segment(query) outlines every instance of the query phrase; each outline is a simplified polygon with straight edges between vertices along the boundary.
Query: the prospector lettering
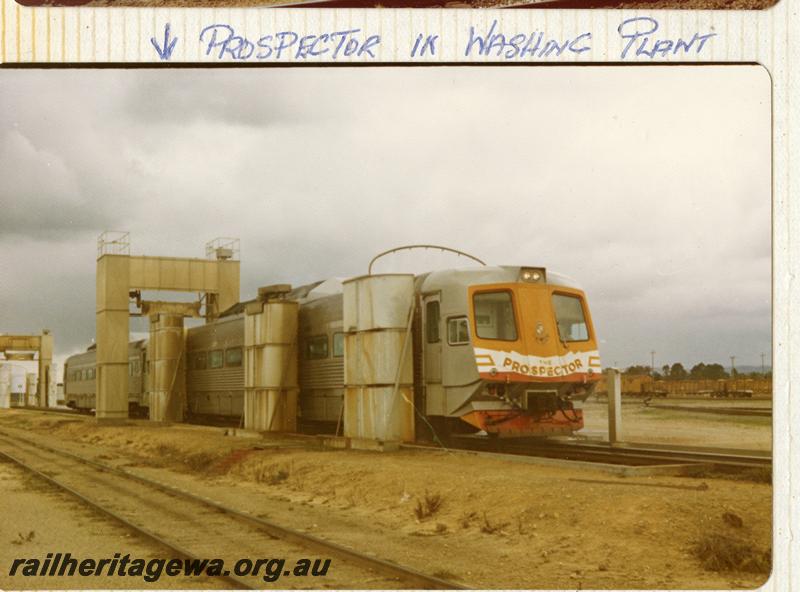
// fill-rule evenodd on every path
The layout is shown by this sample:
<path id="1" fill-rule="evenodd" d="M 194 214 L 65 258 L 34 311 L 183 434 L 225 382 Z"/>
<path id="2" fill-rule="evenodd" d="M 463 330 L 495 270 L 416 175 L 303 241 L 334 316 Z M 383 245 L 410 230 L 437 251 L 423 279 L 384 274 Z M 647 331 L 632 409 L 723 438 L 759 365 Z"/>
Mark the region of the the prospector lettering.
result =
<path id="1" fill-rule="evenodd" d="M 503 368 L 509 368 L 513 372 L 534 376 L 564 376 L 575 372 L 582 367 L 582 362 L 578 360 L 559 366 L 530 366 L 513 361 L 510 357 L 505 357 L 503 363 Z"/>

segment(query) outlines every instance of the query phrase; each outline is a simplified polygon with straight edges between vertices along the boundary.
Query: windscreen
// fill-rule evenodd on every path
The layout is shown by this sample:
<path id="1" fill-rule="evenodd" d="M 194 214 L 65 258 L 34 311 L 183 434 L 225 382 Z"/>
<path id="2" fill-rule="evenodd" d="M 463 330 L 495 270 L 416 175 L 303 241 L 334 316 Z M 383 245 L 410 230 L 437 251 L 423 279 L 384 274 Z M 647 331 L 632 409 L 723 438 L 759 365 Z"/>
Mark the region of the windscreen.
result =
<path id="1" fill-rule="evenodd" d="M 473 298 L 475 315 L 475 328 L 478 338 L 489 339 L 513 341 L 517 340 L 517 331 L 511 293 L 507 291 L 476 293 Z"/>
<path id="2" fill-rule="evenodd" d="M 563 294 L 554 293 L 552 297 L 553 301 L 553 306 L 556 318 L 560 339 L 565 342 L 585 341 L 589 339 L 588 328 L 585 318 L 582 304 L 580 298 Z"/>

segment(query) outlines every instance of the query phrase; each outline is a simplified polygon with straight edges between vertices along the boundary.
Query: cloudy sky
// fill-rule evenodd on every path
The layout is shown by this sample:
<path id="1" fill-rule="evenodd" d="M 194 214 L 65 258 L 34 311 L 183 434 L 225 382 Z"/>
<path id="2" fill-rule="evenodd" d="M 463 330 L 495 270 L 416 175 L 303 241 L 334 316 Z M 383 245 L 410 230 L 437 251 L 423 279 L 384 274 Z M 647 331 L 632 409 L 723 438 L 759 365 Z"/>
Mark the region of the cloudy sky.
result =
<path id="1" fill-rule="evenodd" d="M 159 70 L 0 71 L 0 332 L 37 332 L 44 326 L 55 332 L 57 359 L 87 346 L 93 339 L 96 239 L 104 229 L 129 230 L 134 254 L 203 257 L 205 242 L 221 235 L 241 238 L 242 298 L 252 298 L 258 285 L 280 282 L 299 284 L 327 277 L 361 275 L 373 254 L 400 244 L 441 243 L 470 252 L 492 263 L 542 265 L 575 278 L 587 292 L 605 364 L 649 364 L 651 349 L 656 351 L 656 366 L 677 360 L 689 366 L 699 361 L 758 365 L 771 344 L 770 90 L 767 72 L 757 67 L 494 67 Z M 464 264 L 447 257 L 415 255 L 387 260 L 378 272 Z M 147 330 L 136 320 L 132 330 Z"/>

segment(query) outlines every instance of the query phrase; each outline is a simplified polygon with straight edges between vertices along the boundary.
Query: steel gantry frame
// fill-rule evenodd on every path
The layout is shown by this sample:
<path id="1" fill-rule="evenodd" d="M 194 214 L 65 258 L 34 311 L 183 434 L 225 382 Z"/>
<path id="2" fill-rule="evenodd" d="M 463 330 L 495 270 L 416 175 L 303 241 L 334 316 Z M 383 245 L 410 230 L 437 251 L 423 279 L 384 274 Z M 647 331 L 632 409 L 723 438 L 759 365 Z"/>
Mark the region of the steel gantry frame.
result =
<path id="1" fill-rule="evenodd" d="M 96 417 L 99 422 L 125 421 L 128 417 L 128 354 L 130 303 L 131 293 L 142 290 L 188 292 L 204 294 L 207 320 L 215 319 L 222 311 L 239 302 L 240 280 L 240 262 L 230 258 L 229 250 L 217 252 L 214 259 L 132 256 L 127 251 L 127 233 L 104 234 L 99 238 L 96 280 L 96 346 L 97 362 L 96 389 Z M 105 249 L 104 245 L 117 246 L 124 243 L 125 249 Z"/>
<path id="2" fill-rule="evenodd" d="M 38 373 L 37 406 L 47 406 L 47 398 L 52 378 L 52 362 L 54 343 L 54 337 L 46 328 L 40 335 L 0 335 L 0 354 L 7 360 L 20 360 L 33 361 L 32 355 L 38 353 Z"/>

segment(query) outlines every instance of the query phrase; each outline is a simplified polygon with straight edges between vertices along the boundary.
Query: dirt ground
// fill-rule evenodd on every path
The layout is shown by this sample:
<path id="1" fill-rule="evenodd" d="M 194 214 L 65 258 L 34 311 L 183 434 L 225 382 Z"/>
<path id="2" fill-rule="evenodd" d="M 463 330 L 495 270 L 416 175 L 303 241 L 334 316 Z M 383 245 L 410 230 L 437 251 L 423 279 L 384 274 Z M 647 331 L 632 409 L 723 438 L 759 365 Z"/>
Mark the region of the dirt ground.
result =
<path id="1" fill-rule="evenodd" d="M 677 410 L 658 409 L 646 405 L 639 399 L 624 399 L 622 407 L 622 431 L 624 440 L 636 442 L 758 450 L 767 451 L 772 449 L 772 422 L 771 417 L 700 414 Z M 590 400 L 584 406 L 585 427 L 582 433 L 587 436 L 607 439 L 608 414 L 607 402 Z M 731 407 L 738 406 L 771 408 L 771 400 L 748 400 L 724 401 L 707 399 L 691 400 L 684 398 L 652 400 L 651 405 L 668 405 L 713 407 Z"/>
<path id="2" fill-rule="evenodd" d="M 22 429 L 21 434 L 164 480 L 219 501 L 385 558 L 477 588 L 754 588 L 768 579 L 771 538 L 771 484 L 762 476 L 747 480 L 708 475 L 700 477 L 617 477 L 596 470 L 541 466 L 441 451 L 404 450 L 388 453 L 326 450 L 314 438 L 278 437 L 255 439 L 225 436 L 222 429 L 180 425 L 154 427 L 142 421 L 123 427 L 98 426 L 92 419 L 14 410 L 0 411 L 0 429 Z M 81 525 L 68 534 L 54 535 L 48 550 L 78 540 L 85 546 L 93 544 Z M 58 511 L 51 499 L 33 497 L 27 504 L 44 516 Z M 10 514 L 9 532 L 24 531 L 28 518 Z"/>

